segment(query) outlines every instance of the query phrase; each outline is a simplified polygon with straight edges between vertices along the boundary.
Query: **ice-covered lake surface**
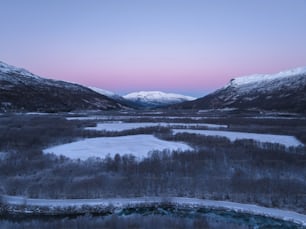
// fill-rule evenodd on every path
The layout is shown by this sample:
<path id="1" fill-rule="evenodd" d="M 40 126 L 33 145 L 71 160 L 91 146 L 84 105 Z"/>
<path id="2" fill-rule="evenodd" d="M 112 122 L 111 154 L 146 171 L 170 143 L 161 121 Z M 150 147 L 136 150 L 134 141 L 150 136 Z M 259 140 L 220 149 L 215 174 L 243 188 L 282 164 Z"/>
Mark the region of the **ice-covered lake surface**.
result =
<path id="1" fill-rule="evenodd" d="M 165 141 L 157 138 L 152 135 L 137 135 L 114 137 L 105 137 L 91 138 L 56 146 L 48 148 L 42 151 L 45 153 L 52 153 L 56 155 L 63 155 L 70 158 L 74 159 L 78 159 L 85 160 L 91 157 L 95 157 L 104 158 L 108 155 L 112 157 L 117 154 L 121 155 L 130 154 L 134 155 L 138 159 L 142 159 L 148 156 L 148 153 L 155 150 L 161 151 L 166 150 L 172 151 L 177 150 L 181 151 L 192 150 L 192 148 L 185 143 Z"/>
<path id="2" fill-rule="evenodd" d="M 275 143 L 284 145 L 287 147 L 294 147 L 303 146 L 303 143 L 301 142 L 293 136 L 284 135 L 262 134 L 254 133 L 238 132 L 230 131 L 208 130 L 202 130 L 180 129 L 173 129 L 173 134 L 184 133 L 198 134 L 208 136 L 216 136 L 225 137 L 229 139 L 230 141 L 234 141 L 240 139 L 251 139 L 259 142 L 268 143 Z"/>
<path id="3" fill-rule="evenodd" d="M 137 128 L 152 127 L 160 126 L 161 127 L 170 127 L 189 128 L 193 128 L 204 127 L 213 129 L 226 128 L 227 128 L 227 125 L 223 125 L 204 123 L 182 123 L 152 122 L 135 122 L 131 123 L 119 122 L 114 122 L 110 123 L 98 123 L 96 127 L 86 127 L 85 129 L 89 130 L 106 131 L 120 131 L 129 130 Z"/>

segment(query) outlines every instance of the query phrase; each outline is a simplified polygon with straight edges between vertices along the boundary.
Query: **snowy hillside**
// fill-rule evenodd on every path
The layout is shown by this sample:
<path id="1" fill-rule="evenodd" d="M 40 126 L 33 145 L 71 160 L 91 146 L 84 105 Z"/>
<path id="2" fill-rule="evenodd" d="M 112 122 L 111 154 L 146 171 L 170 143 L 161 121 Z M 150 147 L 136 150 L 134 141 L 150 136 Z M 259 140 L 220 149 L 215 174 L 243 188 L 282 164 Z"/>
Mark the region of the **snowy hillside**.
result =
<path id="1" fill-rule="evenodd" d="M 60 87 L 72 90 L 81 91 L 88 91 L 88 89 L 80 85 L 72 83 L 50 79 L 44 78 L 36 75 L 32 73 L 25 69 L 16 67 L 5 63 L 0 61 L 0 80 L 1 82 L 0 87 L 4 89 L 8 89 L 14 86 L 35 86 L 39 87 L 50 86 Z"/>
<path id="2" fill-rule="evenodd" d="M 0 61 L 0 80 L 3 81 L 5 80 L 6 81 L 17 84 L 18 83 L 24 83 L 26 84 L 31 81 L 35 81 L 42 82 L 43 80 L 44 79 L 40 77 L 35 75 L 28 71 L 22 68 L 19 68 L 5 63 Z M 7 85 L 3 84 L 0 84 L 0 87 L 4 88 Z"/>
<path id="3" fill-rule="evenodd" d="M 182 95 L 180 94 L 170 93 L 166 93 L 159 91 L 142 91 L 138 92 L 135 92 L 128 94 L 122 97 L 124 98 L 139 104 L 145 107 L 154 107 L 165 106 L 183 102 L 186 101 L 190 101 L 195 99 L 194 97 Z"/>
<path id="4" fill-rule="evenodd" d="M 236 89 L 237 93 L 244 94 L 249 94 L 250 91 L 255 90 L 259 92 L 265 92 L 275 90 L 280 90 L 285 88 L 293 90 L 296 88 L 300 88 L 305 82 L 306 78 L 306 67 L 300 67 L 302 68 L 297 68 L 285 71 L 280 72 L 275 74 L 257 74 L 248 76 L 238 77 L 231 80 L 224 88 L 232 87 Z"/>
<path id="5" fill-rule="evenodd" d="M 25 69 L 16 67 L 5 63 L 0 61 L 0 73 L 12 73 L 14 72 L 19 74 L 23 76 L 30 77 L 38 79 L 41 77 L 36 76 L 30 72 Z"/>
<path id="6" fill-rule="evenodd" d="M 123 106 L 119 103 L 80 85 L 61 81 L 43 78 L 32 73 L 24 69 L 20 68 L 1 62 L 0 63 L 0 111 L 31 111 L 52 112 L 65 111 L 89 109 L 98 109 L 105 110 L 122 108 Z"/>
<path id="7" fill-rule="evenodd" d="M 296 76 L 302 75 L 306 75 L 306 67 L 299 67 L 301 68 L 296 68 L 274 74 L 256 74 L 247 76 L 237 77 L 235 78 L 228 84 L 225 86 L 243 86 L 249 84 L 251 84 L 255 85 L 261 83 L 267 83 L 268 81 L 281 80 L 286 80 L 285 78 L 289 78 L 287 80 L 293 80 L 293 77 Z"/>
<path id="8" fill-rule="evenodd" d="M 306 67 L 301 67 L 273 74 L 258 74 L 234 78 L 226 85 L 220 89 L 202 98 L 179 105 L 179 108 L 217 109 L 225 108 L 251 109 L 281 111 L 298 112 L 306 113 Z"/>

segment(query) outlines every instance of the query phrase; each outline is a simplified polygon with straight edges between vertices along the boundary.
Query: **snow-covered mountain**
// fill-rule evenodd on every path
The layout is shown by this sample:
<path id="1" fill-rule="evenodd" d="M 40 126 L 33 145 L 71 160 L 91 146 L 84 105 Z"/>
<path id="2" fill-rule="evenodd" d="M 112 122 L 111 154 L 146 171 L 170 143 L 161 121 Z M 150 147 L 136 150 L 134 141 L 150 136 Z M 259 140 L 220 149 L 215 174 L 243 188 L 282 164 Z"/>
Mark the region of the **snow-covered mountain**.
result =
<path id="1" fill-rule="evenodd" d="M 186 101 L 190 101 L 195 99 L 194 97 L 182 95 L 180 94 L 170 93 L 166 93 L 159 91 L 142 91 L 138 92 L 133 92 L 122 97 L 125 99 L 131 101 L 138 104 L 143 107 L 152 107 L 150 108 L 166 106 L 179 103 Z"/>
<path id="2" fill-rule="evenodd" d="M 46 111 L 50 112 L 65 111 L 88 109 L 99 109 L 103 110 L 112 109 L 118 109 L 123 107 L 121 104 L 109 98 L 80 85 L 71 83 L 43 78 L 32 73 L 24 69 L 20 68 L 1 62 L 0 63 L 0 111 Z"/>
<path id="3" fill-rule="evenodd" d="M 193 101 L 184 103 L 176 107 L 183 108 L 208 109 L 223 108 L 254 109 L 300 112 L 306 112 L 306 67 L 301 67 L 273 74 L 258 74 L 247 76 L 234 78 L 226 85 L 220 89 L 206 96 Z"/>
<path id="4" fill-rule="evenodd" d="M 298 68 L 292 69 L 285 71 L 284 71 L 274 74 L 257 74 L 246 76 L 241 77 L 237 77 L 231 80 L 225 87 L 234 87 L 242 89 L 247 89 L 245 88 L 251 89 L 257 87 L 255 88 L 259 88 L 262 90 L 267 90 L 266 85 L 269 84 L 274 88 L 272 89 L 277 89 L 281 87 L 285 84 L 289 84 L 293 83 L 296 85 L 291 85 L 292 88 L 292 86 L 299 87 L 299 83 L 298 85 L 295 81 L 296 77 L 305 76 L 306 72 L 306 67 L 302 67 Z M 271 88 L 268 89 L 271 90 Z"/>

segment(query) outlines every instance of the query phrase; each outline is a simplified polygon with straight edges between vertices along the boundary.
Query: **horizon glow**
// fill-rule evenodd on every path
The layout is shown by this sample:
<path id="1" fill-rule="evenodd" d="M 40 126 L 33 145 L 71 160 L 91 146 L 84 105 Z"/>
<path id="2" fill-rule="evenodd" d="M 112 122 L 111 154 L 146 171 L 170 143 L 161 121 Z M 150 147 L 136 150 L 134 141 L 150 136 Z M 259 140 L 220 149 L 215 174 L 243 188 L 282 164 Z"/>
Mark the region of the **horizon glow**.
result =
<path id="1" fill-rule="evenodd" d="M 185 94 L 199 97 L 222 86 L 234 77 L 259 73 L 276 73 L 283 70 L 306 65 L 306 26 L 306 0 L 262 0 L 250 1 L 236 0 L 232 1 L 222 0 L 166 0 L 132 0 L 128 1 L 120 0 L 64 0 L 43 1 L 37 0 L 2 0 L 0 19 L 6 24 L 1 33 L 0 52 L 0 60 L 19 67 L 23 67 L 40 76 L 98 87 L 121 94 L 141 90 L 158 90 Z"/>

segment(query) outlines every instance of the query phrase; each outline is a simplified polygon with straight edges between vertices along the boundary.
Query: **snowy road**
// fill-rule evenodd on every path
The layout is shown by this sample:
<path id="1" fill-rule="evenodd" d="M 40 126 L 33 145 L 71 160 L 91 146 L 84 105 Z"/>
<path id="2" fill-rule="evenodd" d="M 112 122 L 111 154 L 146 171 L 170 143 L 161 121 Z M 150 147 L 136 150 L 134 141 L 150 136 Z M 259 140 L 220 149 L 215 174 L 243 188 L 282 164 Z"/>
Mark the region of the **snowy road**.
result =
<path id="1" fill-rule="evenodd" d="M 194 207 L 202 207 L 216 209 L 233 211 L 239 213 L 246 213 L 254 215 L 263 216 L 281 220 L 288 221 L 296 223 L 300 225 L 306 226 L 306 215 L 300 214 L 296 212 L 292 211 L 264 207 L 252 204 L 245 204 L 233 202 L 225 201 L 206 200 L 202 199 L 178 197 L 165 198 L 157 197 L 122 198 L 96 199 L 30 199 L 22 197 L 11 196 L 7 196 L 3 195 L 5 196 L 1 196 L 2 202 L 12 205 L 21 205 L 45 207 L 81 207 L 85 205 L 90 206 L 112 206 L 118 208 L 123 208 L 127 206 L 131 207 L 132 205 L 143 204 L 158 203 L 162 203 L 166 201 L 175 205 L 193 208 Z"/>

